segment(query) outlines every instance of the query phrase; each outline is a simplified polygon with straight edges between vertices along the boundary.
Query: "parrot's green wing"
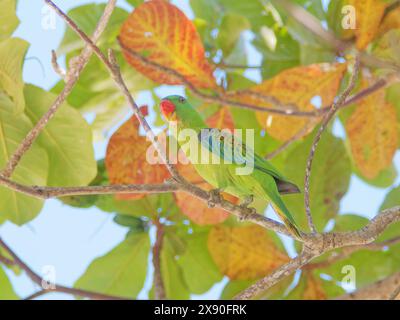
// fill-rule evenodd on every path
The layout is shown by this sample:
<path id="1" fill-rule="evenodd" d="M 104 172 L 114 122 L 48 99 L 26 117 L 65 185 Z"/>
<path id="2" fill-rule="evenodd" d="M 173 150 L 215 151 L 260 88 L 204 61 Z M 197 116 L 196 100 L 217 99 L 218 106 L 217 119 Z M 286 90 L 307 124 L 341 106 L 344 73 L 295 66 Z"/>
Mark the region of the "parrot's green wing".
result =
<path id="1" fill-rule="evenodd" d="M 238 165 L 242 165 L 254 162 L 254 169 L 265 174 L 267 174 L 275 178 L 278 187 L 279 193 L 295 193 L 299 192 L 299 189 L 285 177 L 274 167 L 267 161 L 257 154 L 238 137 L 234 136 L 229 130 L 222 130 L 211 128 L 205 128 L 199 132 L 198 137 L 203 147 L 204 147 L 214 154 L 220 157 L 222 161 L 233 163 Z"/>

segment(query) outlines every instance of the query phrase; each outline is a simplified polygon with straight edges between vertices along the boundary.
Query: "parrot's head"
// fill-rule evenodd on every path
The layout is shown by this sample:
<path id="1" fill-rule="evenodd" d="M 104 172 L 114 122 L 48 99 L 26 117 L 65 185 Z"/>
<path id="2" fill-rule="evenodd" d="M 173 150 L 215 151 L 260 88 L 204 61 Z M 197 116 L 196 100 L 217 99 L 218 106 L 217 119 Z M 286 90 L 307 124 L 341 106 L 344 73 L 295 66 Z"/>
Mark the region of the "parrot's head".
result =
<path id="1" fill-rule="evenodd" d="M 201 117 L 198 113 L 187 101 L 184 97 L 177 95 L 171 95 L 166 97 L 161 101 L 160 106 L 161 112 L 166 120 L 169 122 L 176 122 L 186 127 L 191 127 L 200 126 L 204 123 Z"/>

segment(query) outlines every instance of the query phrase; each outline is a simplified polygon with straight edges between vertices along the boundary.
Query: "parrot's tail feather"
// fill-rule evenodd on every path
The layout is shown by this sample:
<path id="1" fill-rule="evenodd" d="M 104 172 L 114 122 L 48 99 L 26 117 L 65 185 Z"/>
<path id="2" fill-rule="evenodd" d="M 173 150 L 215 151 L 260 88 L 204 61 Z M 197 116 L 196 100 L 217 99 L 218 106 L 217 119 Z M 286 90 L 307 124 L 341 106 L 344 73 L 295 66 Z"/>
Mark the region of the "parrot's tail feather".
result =
<path id="1" fill-rule="evenodd" d="M 300 232 L 296 225 L 291 222 L 290 220 L 285 217 L 282 217 L 284 222 L 284 223 L 288 229 L 291 234 L 297 238 L 301 239 L 302 237 Z"/>
<path id="2" fill-rule="evenodd" d="M 300 193 L 301 192 L 299 188 L 294 184 L 290 182 L 277 179 L 275 179 L 277 186 L 278 190 L 281 195 L 288 194 Z"/>

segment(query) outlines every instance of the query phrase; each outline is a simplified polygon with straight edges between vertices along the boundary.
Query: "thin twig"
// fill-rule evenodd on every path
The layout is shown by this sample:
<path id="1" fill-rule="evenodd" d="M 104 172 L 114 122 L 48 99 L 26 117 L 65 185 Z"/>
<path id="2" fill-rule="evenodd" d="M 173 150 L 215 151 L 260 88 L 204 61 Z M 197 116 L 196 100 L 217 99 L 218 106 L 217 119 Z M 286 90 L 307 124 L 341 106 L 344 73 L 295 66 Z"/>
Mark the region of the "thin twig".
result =
<path id="1" fill-rule="evenodd" d="M 335 300 L 390 300 L 396 294 L 398 289 L 400 285 L 400 272 L 397 272 L 389 276 L 359 289 L 355 291 L 335 298 Z"/>
<path id="2" fill-rule="evenodd" d="M 396 300 L 396 299 L 400 294 L 400 285 L 398 285 L 398 287 L 393 291 L 391 295 L 390 295 L 388 300 Z"/>
<path id="3" fill-rule="evenodd" d="M 153 247 L 153 255 L 154 277 L 153 281 L 154 289 L 154 296 L 155 300 L 166 300 L 166 295 L 161 270 L 161 253 L 163 244 L 164 234 L 164 226 L 157 220 L 155 221 L 156 231 L 156 238 L 155 243 Z"/>
<path id="4" fill-rule="evenodd" d="M 282 6 L 287 12 L 291 16 L 299 23 L 301 24 L 317 36 L 329 46 L 335 50 L 339 54 L 343 52 L 349 45 L 349 44 L 339 39 L 330 31 L 324 28 L 321 23 L 317 18 L 302 7 L 288 0 L 280 0 L 274 1 L 277 6 Z"/>
<path id="5" fill-rule="evenodd" d="M 81 73 L 92 55 L 92 46 L 86 45 L 79 56 L 74 59 L 75 63 L 68 71 L 64 88 L 47 112 L 41 118 L 16 149 L 9 159 L 2 173 L 4 177 L 10 177 L 14 171 L 23 156 L 30 148 L 49 121 L 50 121 L 67 98 L 78 80 Z M 108 23 L 110 17 L 116 5 L 116 0 L 109 0 L 94 32 L 92 38 L 94 42 L 97 42 Z"/>
<path id="6" fill-rule="evenodd" d="M 353 89 L 355 85 L 359 70 L 360 61 L 358 56 L 356 56 L 355 61 L 354 67 L 348 87 L 344 91 L 333 104 L 330 110 L 324 117 L 320 127 L 313 141 L 307 161 L 305 177 L 304 197 L 305 209 L 308 223 L 310 230 L 314 233 L 318 232 L 317 231 L 313 222 L 310 206 L 310 181 L 312 164 L 316 149 L 321 138 L 322 134 L 326 128 L 329 122 L 335 114 L 338 109 L 346 100 L 349 95 Z"/>
<path id="7" fill-rule="evenodd" d="M 278 114 L 291 117 L 314 118 L 319 118 L 331 110 L 329 105 L 322 108 L 311 111 L 301 111 L 299 110 L 291 104 L 285 104 L 281 102 L 276 98 L 271 96 L 267 96 L 260 93 L 256 93 L 249 90 L 244 91 L 253 95 L 275 106 L 275 108 L 237 101 L 232 99 L 232 97 L 244 92 L 242 91 L 233 91 L 223 95 L 212 95 L 205 93 L 200 90 L 178 72 L 172 69 L 149 60 L 123 44 L 119 38 L 118 39 L 121 47 L 125 53 L 139 60 L 146 65 L 153 67 L 166 74 L 177 79 L 189 89 L 193 94 L 195 96 L 203 100 L 204 102 L 215 103 L 222 105 L 228 105 L 239 108 L 262 112 L 267 112 L 273 114 Z M 342 104 L 341 108 L 348 106 L 366 97 L 366 96 L 391 84 L 395 81 L 400 81 L 393 77 L 393 81 L 389 82 L 384 79 L 381 79 L 374 84 L 351 97 Z"/>
<path id="8" fill-rule="evenodd" d="M 59 285 L 55 285 L 53 290 L 46 290 L 48 291 L 64 293 L 88 298 L 92 299 L 103 300 L 127 300 L 127 298 L 120 297 L 108 295 L 96 292 L 72 288 L 64 286 Z M 41 287 L 45 280 L 31 269 L 4 241 L 0 237 L 0 247 L 4 249 L 11 256 L 14 261 L 27 275 L 33 282 Z"/>
<path id="9" fill-rule="evenodd" d="M 23 300 L 33 300 L 39 297 L 49 293 L 52 291 L 44 289 L 43 289 L 41 290 L 40 290 L 24 298 Z"/>
<path id="10" fill-rule="evenodd" d="M 108 58 L 82 30 L 78 27 L 76 23 L 61 10 L 55 3 L 50 0 L 44 0 L 68 25 L 91 49 L 105 65 L 108 69 L 115 83 L 125 97 L 128 104 L 132 109 L 149 138 L 172 176 L 177 180 L 182 179 L 176 169 L 175 166 L 169 163 L 167 156 L 163 149 L 159 144 L 151 128 L 148 124 L 139 107 L 136 103 L 129 91 L 123 79 L 118 65 L 114 55 L 110 49 L 108 53 Z"/>
<path id="11" fill-rule="evenodd" d="M 52 66 L 55 72 L 64 80 L 66 79 L 66 71 L 59 65 L 57 60 L 58 58 L 55 50 L 52 50 L 51 53 L 52 53 L 52 57 L 51 60 Z"/>
<path id="12" fill-rule="evenodd" d="M 297 141 L 307 134 L 313 126 L 315 122 L 309 122 L 309 123 L 299 130 L 293 137 L 286 141 L 280 146 L 276 149 L 267 155 L 265 157 L 266 160 L 269 160 L 275 157 L 286 149 L 295 142 Z"/>

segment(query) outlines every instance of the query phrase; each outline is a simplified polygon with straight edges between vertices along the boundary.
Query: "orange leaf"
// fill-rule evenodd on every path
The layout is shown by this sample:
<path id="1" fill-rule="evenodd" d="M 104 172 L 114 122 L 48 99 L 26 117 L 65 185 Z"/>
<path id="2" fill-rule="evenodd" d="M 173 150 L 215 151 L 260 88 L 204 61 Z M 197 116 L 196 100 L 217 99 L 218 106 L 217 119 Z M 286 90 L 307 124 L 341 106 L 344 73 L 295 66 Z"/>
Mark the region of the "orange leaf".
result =
<path id="1" fill-rule="evenodd" d="M 370 179 L 374 178 L 384 169 L 391 165 L 398 143 L 398 137 L 396 111 L 395 107 L 385 101 L 385 91 L 382 90 L 370 95 L 359 102 L 355 110 L 346 122 L 346 129 L 349 137 L 352 153 L 355 163 L 361 172 L 365 177 Z"/>
<path id="2" fill-rule="evenodd" d="M 232 131 L 234 130 L 234 123 L 233 118 L 228 107 L 224 106 L 226 107 L 222 107 L 205 121 L 210 128 L 224 129 L 228 129 Z"/>
<path id="3" fill-rule="evenodd" d="M 253 224 L 252 226 L 238 227 L 216 226 L 210 231 L 208 241 L 208 248 L 216 264 L 222 273 L 235 280 L 250 280 L 259 278 L 266 275 L 276 268 L 288 261 L 287 255 L 280 251 L 268 235 L 264 228 Z"/>
<path id="4" fill-rule="evenodd" d="M 379 34 L 383 34 L 392 29 L 400 29 L 400 7 L 397 7 L 397 8 L 389 12 L 385 17 L 379 28 Z"/>
<path id="5" fill-rule="evenodd" d="M 309 273 L 304 273 L 304 275 L 302 275 L 306 278 L 304 279 L 305 283 L 304 291 L 303 291 L 300 299 L 305 300 L 326 300 L 327 296 L 322 285 L 322 280 Z"/>
<path id="6" fill-rule="evenodd" d="M 388 6 L 388 2 L 384 0 L 350 0 L 349 4 L 354 6 L 356 10 L 356 28 L 355 32 L 356 36 L 356 44 L 357 48 L 361 50 L 366 48 L 370 42 L 374 39 L 377 33 L 386 8 Z"/>
<path id="7" fill-rule="evenodd" d="M 195 86 L 203 88 L 215 88 L 216 84 L 213 74 L 213 69 L 205 58 L 205 52 L 200 38 L 193 23 L 176 7 L 165 1 L 156 0 L 146 2 L 136 8 L 123 25 L 120 34 L 120 39 L 122 46 L 127 48 L 140 55 L 152 62 L 176 71 Z M 125 51 L 125 57 L 132 66 L 149 78 L 159 83 L 172 84 L 181 84 L 181 81 L 174 76 L 159 70 L 153 66 L 144 64 L 141 60 Z"/>
<path id="8" fill-rule="evenodd" d="M 312 97 L 320 96 L 323 107 L 331 104 L 338 90 L 342 78 L 346 70 L 346 64 L 330 64 L 324 63 L 298 67 L 286 70 L 282 72 L 273 78 L 265 81 L 241 93 L 232 95 L 234 99 L 259 106 L 263 106 L 271 108 L 280 108 L 265 101 L 261 98 L 246 94 L 246 91 L 268 96 L 272 96 L 284 104 L 296 105 L 299 111 L 313 111 L 315 108 L 311 102 Z M 316 119 L 309 119 L 301 117 L 295 117 L 273 114 L 266 112 L 256 112 L 257 119 L 261 125 L 265 128 L 269 135 L 278 140 L 283 141 L 289 140 L 299 132 L 306 126 L 309 126 L 311 131 L 317 122 Z"/>
<path id="9" fill-rule="evenodd" d="M 200 225 L 205 225 L 216 224 L 224 221 L 229 217 L 229 213 L 222 209 L 216 208 L 209 208 L 207 204 L 202 200 L 198 199 L 191 195 L 183 192 L 177 192 L 175 195 L 178 207 L 180 208 L 182 212 L 194 222 Z M 179 163 L 177 166 L 179 173 L 190 182 L 195 184 L 199 187 L 208 191 L 212 189 L 212 186 L 203 180 L 200 175 L 197 174 L 192 164 L 183 164 Z M 228 194 L 223 193 L 223 197 L 227 200 L 236 203 L 238 199 Z"/>
<path id="10" fill-rule="evenodd" d="M 160 164 L 150 164 L 146 157 L 147 150 L 150 148 L 151 144 L 144 136 L 140 136 L 138 132 L 139 128 L 139 123 L 136 117 L 132 117 L 121 126 L 111 137 L 107 148 L 105 162 L 110 182 L 113 184 L 147 184 L 162 183 L 169 177 L 169 173 L 164 165 Z M 117 199 L 138 199 L 144 197 L 145 194 L 125 194 L 121 195 L 117 195 Z"/>

